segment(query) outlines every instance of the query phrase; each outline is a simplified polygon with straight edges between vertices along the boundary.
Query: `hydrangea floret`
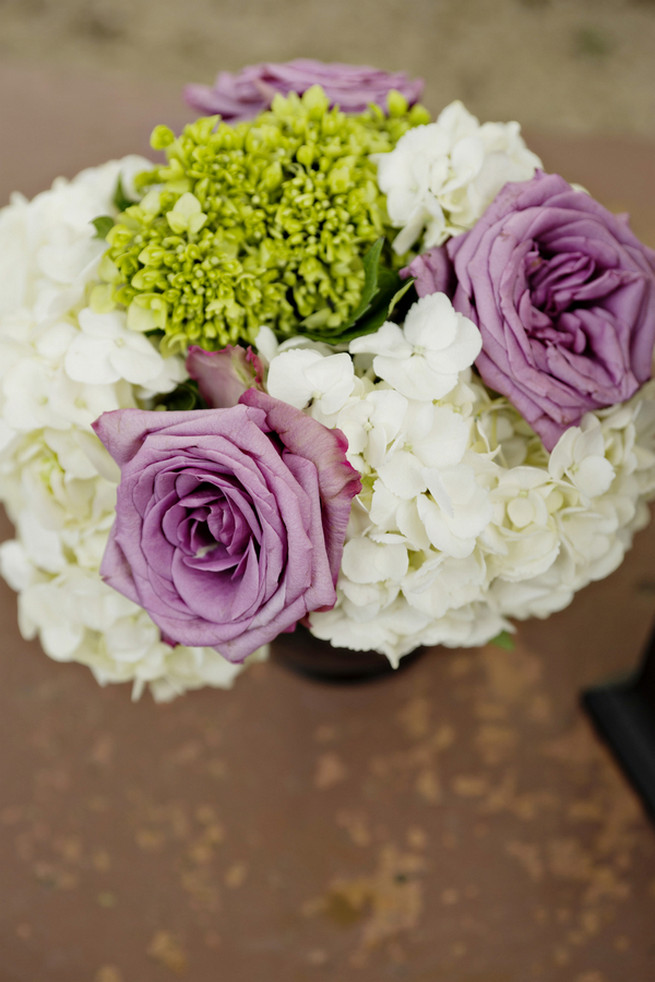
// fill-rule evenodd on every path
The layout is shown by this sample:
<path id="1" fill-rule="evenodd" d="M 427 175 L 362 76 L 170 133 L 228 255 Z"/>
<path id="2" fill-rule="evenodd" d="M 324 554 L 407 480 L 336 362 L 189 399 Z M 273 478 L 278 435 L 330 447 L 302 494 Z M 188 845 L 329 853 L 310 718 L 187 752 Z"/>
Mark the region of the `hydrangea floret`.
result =
<path id="1" fill-rule="evenodd" d="M 365 277 L 363 258 L 378 239 L 394 237 L 371 155 L 388 152 L 408 129 L 430 118 L 420 105 L 411 108 L 399 93 L 389 95 L 388 114 L 373 104 L 365 113 L 347 114 L 330 107 L 324 91 L 316 85 L 302 95 L 276 96 L 270 109 L 251 121 L 230 125 L 214 117 L 202 118 L 187 126 L 179 137 L 162 125 L 153 132 L 152 146 L 166 152 L 166 163 L 137 176 L 137 188 L 146 192 L 140 201 L 127 208 L 107 235 L 108 249 L 99 270 L 105 285 L 94 294 L 96 306 L 124 305 L 127 309 L 129 326 L 138 332 L 162 331 L 164 350 L 181 353 L 192 343 L 209 350 L 240 341 L 252 342 L 263 324 L 269 326 L 282 338 L 308 330 L 330 332 L 348 323 L 361 298 Z"/>

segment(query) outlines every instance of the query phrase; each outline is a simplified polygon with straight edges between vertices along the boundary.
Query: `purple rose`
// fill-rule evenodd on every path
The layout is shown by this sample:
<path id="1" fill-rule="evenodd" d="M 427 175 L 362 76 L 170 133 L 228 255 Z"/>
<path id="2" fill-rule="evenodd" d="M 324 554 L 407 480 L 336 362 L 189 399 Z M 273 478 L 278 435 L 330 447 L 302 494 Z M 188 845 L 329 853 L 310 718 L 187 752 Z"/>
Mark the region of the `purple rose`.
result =
<path id="1" fill-rule="evenodd" d="M 218 114 L 229 123 L 251 119 L 270 107 L 276 94 L 302 93 L 314 85 L 321 85 L 332 105 L 337 105 L 346 113 L 362 113 L 372 102 L 386 109 L 387 96 L 391 90 L 399 91 L 412 106 L 422 94 L 424 84 L 422 80 L 410 80 L 404 72 L 389 73 L 366 66 L 354 66 L 337 63 L 325 63 L 311 59 L 298 59 L 287 63 L 278 64 L 264 63 L 244 68 L 239 73 L 219 72 L 213 86 L 190 84 L 185 89 L 185 98 L 189 105 L 200 113 L 209 115 Z"/>
<path id="2" fill-rule="evenodd" d="M 335 589 L 352 498 L 361 488 L 358 474 L 345 460 L 346 441 L 340 431 L 330 430 L 294 408 L 252 388 L 232 408 L 179 412 L 151 412 L 129 409 L 106 413 L 93 425 L 99 437 L 121 468 L 115 519 L 100 570 L 106 582 L 147 610 L 168 643 L 214 647 L 230 661 L 238 662 L 279 633 L 293 628 L 309 611 L 333 607 L 336 597 Z"/>
<path id="3" fill-rule="evenodd" d="M 640 243 L 628 227 L 627 219 L 610 213 L 587 194 L 573 189 L 562 177 L 538 172 L 531 181 L 507 184 L 471 230 L 450 240 L 444 248 L 452 263 L 456 284 L 453 296 L 454 307 L 477 323 L 483 337 L 483 349 L 475 364 L 487 386 L 507 397 L 538 433 L 550 451 L 566 428 L 579 422 L 584 413 L 626 400 L 650 377 L 655 333 L 655 253 Z M 409 272 L 419 276 L 420 293 L 443 288 L 449 280 L 443 261 L 428 257 L 410 265 Z"/>
<path id="4" fill-rule="evenodd" d="M 404 278 L 413 277 L 416 291 L 420 298 L 437 292 L 446 293 L 452 299 L 456 286 L 456 281 L 452 264 L 445 246 L 434 248 L 415 257 L 408 266 L 400 270 L 400 276 Z"/>
<path id="5" fill-rule="evenodd" d="M 262 388 L 263 368 L 261 360 L 249 347 L 245 349 L 239 346 L 227 345 L 224 349 L 210 352 L 196 346 L 190 346 L 186 361 L 186 368 L 190 377 L 198 382 L 198 390 L 205 403 L 212 408 L 227 408 L 237 404 L 241 395 L 250 387 Z"/>

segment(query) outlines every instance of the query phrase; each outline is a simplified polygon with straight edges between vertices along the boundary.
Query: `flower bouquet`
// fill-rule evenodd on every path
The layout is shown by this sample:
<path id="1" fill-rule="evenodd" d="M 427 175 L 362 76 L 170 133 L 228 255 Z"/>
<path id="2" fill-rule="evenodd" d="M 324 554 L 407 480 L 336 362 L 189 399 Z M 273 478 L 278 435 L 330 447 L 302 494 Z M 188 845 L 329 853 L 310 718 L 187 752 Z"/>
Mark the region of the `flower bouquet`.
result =
<path id="1" fill-rule="evenodd" d="M 513 629 L 514 619 L 545 616 L 568 605 L 577 589 L 614 571 L 648 516 L 647 502 L 655 495 L 655 384 L 651 379 L 655 326 L 655 254 L 582 189 L 544 171 L 513 123 L 480 123 L 457 101 L 433 120 L 418 102 L 422 86 L 402 75 L 302 60 L 219 75 L 213 87 L 189 86 L 187 99 L 202 115 L 179 135 L 159 125 L 151 138 L 161 162 L 132 157 L 91 168 L 28 201 L 17 195 L 0 214 L 0 495 L 17 533 L 0 548 L 0 571 L 17 592 L 20 630 L 56 659 L 86 663 L 100 682 L 133 681 L 136 695 L 148 684 L 159 699 L 202 685 L 225 686 L 277 636 L 303 623 L 314 636 L 341 648 L 377 650 L 394 664 L 418 646 L 477 646 Z"/>

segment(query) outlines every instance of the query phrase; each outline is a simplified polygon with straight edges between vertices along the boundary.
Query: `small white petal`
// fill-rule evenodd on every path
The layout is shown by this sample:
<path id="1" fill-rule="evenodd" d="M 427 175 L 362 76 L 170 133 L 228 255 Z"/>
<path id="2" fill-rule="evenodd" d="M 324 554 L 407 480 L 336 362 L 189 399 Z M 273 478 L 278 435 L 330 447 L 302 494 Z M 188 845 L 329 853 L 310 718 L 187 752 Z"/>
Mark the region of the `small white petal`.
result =
<path id="1" fill-rule="evenodd" d="M 408 566 L 408 559 L 406 547 L 399 545 L 379 544 L 365 538 L 351 540 L 345 544 L 342 562 L 343 573 L 350 579 L 357 583 L 371 583 L 389 580 L 397 582 L 404 576 Z"/>
<path id="2" fill-rule="evenodd" d="M 267 389 L 270 395 L 299 409 L 304 408 L 311 400 L 313 393 L 313 387 L 307 376 L 307 369 L 316 363 L 322 361 L 322 355 L 316 351 L 304 348 L 287 350 L 277 355 L 270 363 L 267 379 Z"/>

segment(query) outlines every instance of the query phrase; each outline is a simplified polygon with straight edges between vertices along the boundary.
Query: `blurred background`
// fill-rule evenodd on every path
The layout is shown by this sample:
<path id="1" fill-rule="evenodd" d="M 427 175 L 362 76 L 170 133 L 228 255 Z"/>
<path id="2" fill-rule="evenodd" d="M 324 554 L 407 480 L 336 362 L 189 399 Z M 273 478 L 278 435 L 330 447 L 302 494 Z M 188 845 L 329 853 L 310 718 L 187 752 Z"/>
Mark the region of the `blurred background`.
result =
<path id="1" fill-rule="evenodd" d="M 219 69 L 237 70 L 242 65 L 263 60 L 287 60 L 299 56 L 372 64 L 385 69 L 401 68 L 427 79 L 425 101 L 434 112 L 456 97 L 483 119 L 519 119 L 527 130 L 620 133 L 655 137 L 655 0 L 324 0 L 124 0 L 0 0 L 0 64 L 40 71 L 45 68 L 109 74 L 131 84 L 134 91 L 157 84 L 173 95 L 186 81 L 210 82 Z M 20 102 L 21 89 L 12 94 Z"/>

